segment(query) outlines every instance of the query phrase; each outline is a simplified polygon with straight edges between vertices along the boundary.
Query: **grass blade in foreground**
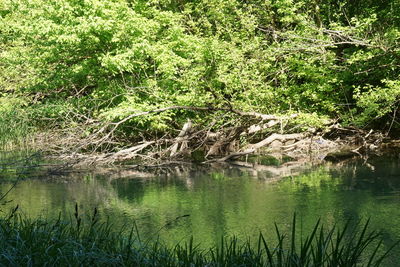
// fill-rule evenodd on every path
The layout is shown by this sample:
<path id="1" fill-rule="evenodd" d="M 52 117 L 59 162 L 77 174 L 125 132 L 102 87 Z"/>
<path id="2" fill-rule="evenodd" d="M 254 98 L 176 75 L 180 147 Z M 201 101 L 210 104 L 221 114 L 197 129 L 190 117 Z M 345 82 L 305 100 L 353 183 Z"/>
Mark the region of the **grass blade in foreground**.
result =
<path id="1" fill-rule="evenodd" d="M 341 231 L 334 227 L 325 232 L 319 220 L 310 234 L 302 237 L 299 242 L 295 237 L 297 233 L 295 217 L 293 221 L 291 239 L 287 242 L 286 237 L 282 235 L 276 225 L 277 242 L 271 243 L 260 233 L 258 245 L 253 246 L 251 241 L 240 242 L 237 237 L 227 238 L 222 238 L 219 246 L 203 249 L 191 239 L 184 245 L 179 244 L 172 247 L 164 245 L 159 239 L 151 242 L 139 238 L 137 229 L 115 229 L 109 222 L 103 223 L 99 222 L 97 209 L 90 220 L 83 220 L 76 209 L 75 216 L 76 222 L 57 220 L 28 219 L 18 214 L 15 209 L 10 216 L 3 216 L 0 220 L 0 265 L 15 266 L 71 265 L 76 266 L 80 265 L 101 266 L 109 265 L 120 266 L 257 266 L 379 266 L 396 244 L 391 247 L 386 251 L 381 251 L 382 244 L 380 235 L 373 231 L 368 231 L 368 220 L 362 228 L 360 232 L 350 228 L 347 224 Z"/>

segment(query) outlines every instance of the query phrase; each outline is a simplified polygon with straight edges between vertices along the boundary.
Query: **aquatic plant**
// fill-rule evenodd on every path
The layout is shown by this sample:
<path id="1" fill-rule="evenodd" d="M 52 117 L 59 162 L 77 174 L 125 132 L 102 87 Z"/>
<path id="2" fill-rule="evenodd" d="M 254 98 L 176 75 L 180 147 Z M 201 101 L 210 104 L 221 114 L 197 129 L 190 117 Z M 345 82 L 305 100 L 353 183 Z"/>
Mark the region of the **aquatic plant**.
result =
<path id="1" fill-rule="evenodd" d="M 368 230 L 369 220 L 357 230 L 351 228 L 348 223 L 342 230 L 335 227 L 327 230 L 317 222 L 313 230 L 307 235 L 302 237 L 299 242 L 295 239 L 299 229 L 296 228 L 296 217 L 293 218 L 291 238 L 287 239 L 275 224 L 277 243 L 270 243 L 261 232 L 256 246 L 249 240 L 243 242 L 236 237 L 222 238 L 219 245 L 207 249 L 195 244 L 193 238 L 183 244 L 178 244 L 172 247 L 165 245 L 160 239 L 148 240 L 140 236 L 136 227 L 122 227 L 117 229 L 109 222 L 99 220 L 99 211 L 95 209 L 89 219 L 85 219 L 80 213 L 76 204 L 73 218 L 67 221 L 63 221 L 60 216 L 57 220 L 41 219 L 29 219 L 18 213 L 18 207 L 14 208 L 7 216 L 3 215 L 0 221 L 0 264 L 8 266 L 51 266 L 55 265 L 70 266 L 80 266 L 84 265 L 97 266 L 235 266 L 355 266 L 359 264 L 366 266 L 379 266 L 395 245 L 382 252 L 380 236 L 377 232 Z"/>

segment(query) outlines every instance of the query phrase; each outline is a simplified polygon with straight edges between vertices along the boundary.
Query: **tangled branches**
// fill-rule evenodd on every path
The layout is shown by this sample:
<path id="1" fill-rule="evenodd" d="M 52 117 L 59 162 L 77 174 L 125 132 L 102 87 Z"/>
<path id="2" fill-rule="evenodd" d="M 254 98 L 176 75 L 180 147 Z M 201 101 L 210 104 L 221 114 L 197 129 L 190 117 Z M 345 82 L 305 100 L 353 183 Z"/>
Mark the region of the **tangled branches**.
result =
<path id="1" fill-rule="evenodd" d="M 132 114 L 118 121 L 110 122 L 103 122 L 88 118 L 74 128 L 70 128 L 56 132 L 42 140 L 42 144 L 47 144 L 42 148 L 65 159 L 74 160 L 80 163 L 89 164 L 97 163 L 108 164 L 141 158 L 150 161 L 169 159 L 179 159 L 191 157 L 195 154 L 200 155 L 200 161 L 207 162 L 221 162 L 234 160 L 244 156 L 262 151 L 267 148 L 278 149 L 291 151 L 298 146 L 304 146 L 304 139 L 309 138 L 309 133 L 302 133 L 290 132 L 290 129 L 286 129 L 292 119 L 296 118 L 297 114 L 279 116 L 254 112 L 248 112 L 225 108 L 178 106 L 171 106 Z M 232 118 L 231 122 L 217 126 L 217 118 L 205 125 L 196 125 L 189 118 L 176 135 L 166 134 L 161 137 L 146 138 L 142 137 L 132 141 L 122 141 L 116 135 L 118 129 L 134 118 L 147 116 L 153 114 L 165 112 L 171 110 L 189 110 L 195 112 L 203 112 L 214 113 L 218 111 L 225 115 L 229 114 Z"/>

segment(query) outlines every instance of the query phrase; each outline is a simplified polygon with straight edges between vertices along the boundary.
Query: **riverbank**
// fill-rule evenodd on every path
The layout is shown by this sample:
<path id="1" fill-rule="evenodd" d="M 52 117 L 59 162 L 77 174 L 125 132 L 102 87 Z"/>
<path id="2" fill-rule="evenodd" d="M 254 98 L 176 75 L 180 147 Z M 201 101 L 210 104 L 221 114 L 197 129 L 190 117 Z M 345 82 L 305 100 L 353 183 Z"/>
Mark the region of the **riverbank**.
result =
<path id="1" fill-rule="evenodd" d="M 288 124 L 288 120 L 297 116 L 293 115 L 287 117 L 269 116 L 269 119 L 249 120 L 236 127 L 221 128 L 216 132 L 191 123 L 186 123 L 176 137 L 169 135 L 162 137 L 149 137 L 145 140 L 132 143 L 120 141 L 112 138 L 112 132 L 108 131 L 106 126 L 100 128 L 101 130 L 85 136 L 75 134 L 80 132 L 74 129 L 60 132 L 54 131 L 41 133 L 36 135 L 33 147 L 47 157 L 57 160 L 64 161 L 67 165 L 86 166 L 95 165 L 100 166 L 139 163 L 139 165 L 151 167 L 190 163 L 212 164 L 225 162 L 234 164 L 247 162 L 248 158 L 254 156 L 271 156 L 278 159 L 286 158 L 286 161 L 301 162 L 306 161 L 310 162 L 337 161 L 358 156 L 363 157 L 373 154 L 378 154 L 400 146 L 398 141 L 377 130 L 365 130 L 353 127 L 343 127 L 337 123 L 318 128 L 308 128 L 301 131 L 292 131 L 282 126 Z M 295 123 L 293 127 L 300 126 Z M 101 146 L 106 143 L 105 147 Z"/>
<path id="2" fill-rule="evenodd" d="M 325 165 L 339 166 L 358 159 L 363 159 L 364 165 L 375 168 L 368 163 L 368 158 L 373 158 L 380 155 L 391 154 L 399 150 L 399 142 L 378 131 L 368 131 L 352 127 L 343 127 L 337 124 L 332 124 L 322 129 L 297 133 L 287 133 L 280 134 L 272 132 L 275 128 L 250 138 L 256 145 L 263 144 L 255 149 L 246 141 L 234 151 L 219 150 L 219 155 L 206 156 L 211 146 L 205 142 L 201 142 L 203 146 L 195 146 L 199 141 L 191 140 L 192 134 L 169 139 L 170 143 L 182 142 L 186 144 L 181 152 L 174 155 L 170 153 L 171 145 L 160 146 L 157 141 L 147 147 L 143 147 L 141 143 L 132 145 L 127 144 L 112 148 L 102 152 L 81 150 L 74 144 L 85 144 L 84 140 L 80 139 L 78 141 L 51 133 L 45 132 L 32 137 L 33 142 L 27 142 L 24 150 L 17 149 L 13 152 L 2 154 L 3 166 L 5 170 L 24 169 L 26 173 L 50 177 L 72 173 L 86 172 L 91 169 L 96 173 L 113 177 L 129 176 L 136 177 L 151 177 L 161 175 L 167 175 L 190 176 L 192 172 L 207 171 L 218 171 L 226 169 L 236 169 L 255 177 L 270 182 L 278 181 L 285 177 L 294 176 L 318 166 Z M 241 140 L 233 139 L 233 143 Z M 283 140 L 282 135 L 288 139 Z"/>

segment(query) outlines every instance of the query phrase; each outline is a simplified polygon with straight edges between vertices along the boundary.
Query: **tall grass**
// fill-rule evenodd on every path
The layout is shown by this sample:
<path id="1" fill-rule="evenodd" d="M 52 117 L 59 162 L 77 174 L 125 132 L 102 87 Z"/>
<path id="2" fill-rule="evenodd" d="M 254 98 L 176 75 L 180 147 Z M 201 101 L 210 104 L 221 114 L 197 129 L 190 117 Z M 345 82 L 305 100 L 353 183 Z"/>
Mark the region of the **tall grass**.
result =
<path id="1" fill-rule="evenodd" d="M 28 137 L 32 130 L 28 118 L 23 113 L 22 109 L 12 109 L 8 110 L 0 108 L 0 150 L 5 150 L 23 146 L 26 142 Z"/>
<path id="2" fill-rule="evenodd" d="M 379 266 L 392 248 L 384 252 L 380 251 L 382 242 L 378 233 L 368 230 L 368 221 L 356 231 L 350 229 L 349 224 L 340 230 L 334 227 L 325 231 L 318 221 L 313 230 L 298 242 L 295 237 L 297 232 L 296 223 L 296 218 L 293 219 L 291 239 L 281 233 L 275 224 L 277 242 L 271 243 L 260 233 L 257 244 L 253 246 L 250 240 L 243 242 L 239 241 L 237 237 L 227 238 L 222 238 L 219 245 L 208 249 L 203 249 L 191 239 L 186 243 L 173 246 L 166 246 L 160 240 L 146 241 L 141 239 L 136 228 L 128 229 L 124 227 L 116 229 L 108 222 L 101 222 L 96 208 L 89 219 L 84 220 L 76 206 L 74 216 L 68 221 L 63 221 L 60 216 L 57 220 L 37 219 L 28 219 L 18 213 L 17 207 L 7 215 L 0 218 L 0 265 L 11 266 L 51 266 L 55 265 L 68 266 L 357 266 Z"/>

